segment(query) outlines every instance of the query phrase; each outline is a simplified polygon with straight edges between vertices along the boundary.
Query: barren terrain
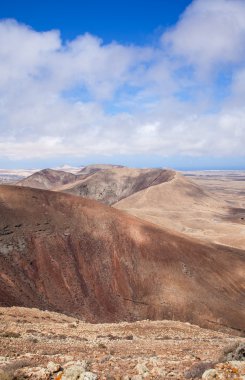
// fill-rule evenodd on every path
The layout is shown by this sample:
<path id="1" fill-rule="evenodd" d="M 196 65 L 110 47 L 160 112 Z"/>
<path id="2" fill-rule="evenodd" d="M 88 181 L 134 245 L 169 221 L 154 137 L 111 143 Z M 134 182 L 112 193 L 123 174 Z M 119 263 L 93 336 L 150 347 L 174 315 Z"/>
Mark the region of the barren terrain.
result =
<path id="1" fill-rule="evenodd" d="M 184 174 L 189 178 L 200 186 L 221 199 L 225 200 L 233 208 L 245 208 L 245 171 L 234 170 L 232 171 L 221 171 L 218 170 L 214 171 L 205 171 L 185 172 Z"/>
<path id="2" fill-rule="evenodd" d="M 102 380 L 112 380 L 127 379 L 126 375 L 132 377 L 141 374 L 147 379 L 181 379 L 192 378 L 191 374 L 201 378 L 200 373 L 204 372 L 205 368 L 212 368 L 223 354 L 224 350 L 238 342 L 244 342 L 244 338 L 239 338 L 216 331 L 207 330 L 185 323 L 174 321 L 158 321 L 154 322 L 144 321 L 132 323 L 104 324 L 87 324 L 80 320 L 71 318 L 65 315 L 32 309 L 12 307 L 13 308 L 0 308 L 0 368 L 13 369 L 29 374 L 37 372 L 39 367 L 46 367 L 50 361 L 63 366 L 68 362 L 80 360 L 85 360 L 89 362 L 89 369 Z M 35 378 L 33 374 L 31 378 Z"/>
<path id="3" fill-rule="evenodd" d="M 54 190 L 63 191 L 71 194 L 78 195 L 91 199 L 94 199 L 108 205 L 114 204 L 120 200 L 128 197 L 131 195 L 149 187 L 157 185 L 157 184 L 170 181 L 174 177 L 175 172 L 170 170 L 154 169 L 133 169 L 124 167 L 122 168 L 115 168 L 99 170 L 91 173 L 86 177 L 81 179 L 74 184 L 69 184 L 58 187 Z"/>
<path id="4" fill-rule="evenodd" d="M 231 202 L 231 196 L 225 195 L 231 183 L 224 182 L 222 192 L 223 196 L 217 191 L 215 185 L 205 186 L 201 180 L 193 180 L 193 176 L 186 178 L 181 173 L 176 173 L 174 178 L 170 181 L 153 186 L 133 194 L 113 205 L 113 206 L 136 216 L 142 219 L 150 221 L 172 231 L 177 231 L 183 234 L 191 236 L 203 241 L 210 241 L 243 249 L 245 248 L 245 211 L 242 192 L 244 188 L 244 184 L 243 180 L 239 181 L 240 191 L 236 201 Z M 234 194 L 233 198 L 236 198 L 237 192 L 233 186 Z"/>
<path id="5" fill-rule="evenodd" d="M 39 171 L 21 180 L 16 183 L 19 187 L 20 186 L 43 189 L 55 189 L 60 186 L 68 183 L 70 184 L 74 183 L 77 179 L 77 177 L 75 174 L 63 171 L 57 170 L 48 169 L 44 169 L 44 170 Z"/>
<path id="6" fill-rule="evenodd" d="M 64 312 L 94 322 L 113 322 L 125 320 L 132 321 L 142 319 L 175 319 L 194 323 L 213 328 L 231 329 L 240 334 L 245 329 L 244 284 L 244 251 L 238 249 L 202 242 L 173 233 L 141 220 L 113 208 L 83 198 L 50 191 L 2 185 L 0 189 L 0 273 L 0 303 L 4 306 L 18 305 Z"/>
<path id="7" fill-rule="evenodd" d="M 207 241 L 244 249 L 245 245 L 245 177 L 244 172 L 229 171 L 193 172 L 178 173 L 172 170 L 154 169 L 135 169 L 113 165 L 89 165 L 75 174 L 47 169 L 36 173 L 18 183 L 19 185 L 53 190 L 81 196 L 114 206 L 116 208 L 123 210 L 140 218 L 154 223 L 166 229 L 196 238 L 202 241 Z"/>
<path id="8" fill-rule="evenodd" d="M 200 379 L 205 369 L 218 368 L 234 377 L 239 371 L 229 364 L 215 364 L 224 360 L 227 352 L 244 341 L 245 319 L 245 273 L 244 173 L 186 173 L 186 177 L 173 171 L 156 169 L 134 169 L 95 165 L 83 169 L 75 174 L 54 170 L 43 170 L 21 182 L 22 187 L 0 185 L 0 306 L 0 379 L 61 380 L 69 371 L 86 366 L 89 379 L 114 380 Z M 84 197 L 95 199 L 114 206 L 110 207 Z M 56 191 L 40 190 L 24 186 L 48 188 Z M 64 193 L 68 191 L 83 196 L 79 197 Z M 201 328 L 188 322 L 210 329 Z"/>

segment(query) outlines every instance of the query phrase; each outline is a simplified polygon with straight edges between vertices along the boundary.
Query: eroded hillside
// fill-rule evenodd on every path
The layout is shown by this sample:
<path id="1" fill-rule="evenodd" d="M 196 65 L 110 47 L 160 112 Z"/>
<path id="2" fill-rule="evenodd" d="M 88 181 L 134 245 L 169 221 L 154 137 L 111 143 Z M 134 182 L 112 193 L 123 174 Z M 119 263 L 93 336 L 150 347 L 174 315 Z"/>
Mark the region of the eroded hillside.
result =
<path id="1" fill-rule="evenodd" d="M 14 186 L 0 186 L 0 270 L 0 301 L 3 306 L 17 305 L 59 311 L 95 322 L 113 322 L 125 320 L 130 321 L 142 319 L 172 319 L 192 322 L 213 328 L 228 327 L 239 333 L 244 329 L 245 316 L 244 311 L 244 251 L 208 243 L 204 244 L 190 238 L 186 238 L 164 230 L 154 225 L 97 202 L 66 194 Z"/>

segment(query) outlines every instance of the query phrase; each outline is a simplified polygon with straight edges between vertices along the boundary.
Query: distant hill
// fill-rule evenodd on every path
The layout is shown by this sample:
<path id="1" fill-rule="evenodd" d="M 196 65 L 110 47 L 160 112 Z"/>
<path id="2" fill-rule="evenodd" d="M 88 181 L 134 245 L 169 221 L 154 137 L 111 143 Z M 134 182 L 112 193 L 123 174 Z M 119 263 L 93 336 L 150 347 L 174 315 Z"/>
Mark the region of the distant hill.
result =
<path id="1" fill-rule="evenodd" d="M 121 165 L 103 164 L 94 164 L 86 166 L 80 170 L 78 174 L 86 174 L 84 175 L 92 174 L 98 171 L 118 168 L 122 168 L 125 167 Z"/>
<path id="2" fill-rule="evenodd" d="M 180 173 L 167 169 L 136 169 L 115 165 L 98 165 L 86 166 L 76 174 L 48 169 L 37 172 L 27 178 L 18 182 L 19 185 L 68 193 L 95 200 L 125 211 L 140 218 L 154 223 L 162 227 L 203 240 L 207 240 L 240 248 L 245 248 L 244 226 L 245 222 L 245 209 L 234 210 L 229 203 L 210 192 Z"/>
<path id="3" fill-rule="evenodd" d="M 232 208 L 222 199 L 216 198 L 212 193 L 205 191 L 197 184 L 193 182 L 177 172 L 171 181 L 166 181 L 139 191 L 121 200 L 112 206 L 125 211 L 140 218 L 154 223 L 170 230 L 180 232 L 202 240 L 209 240 L 241 248 L 245 248 L 244 221 L 239 215 L 245 215 L 245 210 L 241 210 L 237 217 L 234 217 Z"/>
<path id="4" fill-rule="evenodd" d="M 69 184 L 66 186 L 57 187 L 57 191 L 64 191 L 71 194 L 78 195 L 88 198 L 97 200 L 103 203 L 111 205 L 117 202 L 121 199 L 125 198 L 139 191 L 163 182 L 170 181 L 175 176 L 175 172 L 170 170 L 154 169 L 134 169 L 123 167 L 99 170 L 85 178 L 73 184 Z"/>
<path id="5" fill-rule="evenodd" d="M 59 191 L 81 196 L 91 199 L 99 200 L 100 202 L 111 205 L 122 199 L 150 186 L 153 186 L 163 182 L 171 180 L 174 176 L 175 172 L 170 170 L 156 169 L 134 169 L 125 167 L 118 165 L 109 165 L 99 164 L 86 166 L 75 175 L 74 174 L 58 170 L 46 169 L 39 171 L 24 179 L 18 182 L 17 185 L 21 186 Z"/>
<path id="6" fill-rule="evenodd" d="M 43 189 L 54 189 L 58 186 L 60 186 L 69 183 L 75 182 L 77 178 L 76 175 L 71 173 L 59 170 L 47 169 L 43 169 L 43 170 L 36 172 L 30 176 L 21 180 L 21 181 L 17 182 L 17 185 L 22 186 Z"/>

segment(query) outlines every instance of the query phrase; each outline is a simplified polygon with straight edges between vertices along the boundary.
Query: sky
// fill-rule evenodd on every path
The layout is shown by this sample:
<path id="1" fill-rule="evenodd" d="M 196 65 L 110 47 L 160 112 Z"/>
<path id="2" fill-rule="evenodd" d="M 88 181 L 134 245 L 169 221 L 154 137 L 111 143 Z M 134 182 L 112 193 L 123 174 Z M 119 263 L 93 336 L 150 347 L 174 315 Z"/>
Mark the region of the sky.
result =
<path id="1" fill-rule="evenodd" d="M 130 0 L 119 1 L 44 0 L 37 2 L 33 0 L 11 0 L 0 4 L 0 168 L 35 168 L 52 167 L 65 164 L 80 166 L 91 163 L 111 163 L 139 167 L 171 167 L 178 169 L 245 169 L 245 0 L 239 0 Z"/>

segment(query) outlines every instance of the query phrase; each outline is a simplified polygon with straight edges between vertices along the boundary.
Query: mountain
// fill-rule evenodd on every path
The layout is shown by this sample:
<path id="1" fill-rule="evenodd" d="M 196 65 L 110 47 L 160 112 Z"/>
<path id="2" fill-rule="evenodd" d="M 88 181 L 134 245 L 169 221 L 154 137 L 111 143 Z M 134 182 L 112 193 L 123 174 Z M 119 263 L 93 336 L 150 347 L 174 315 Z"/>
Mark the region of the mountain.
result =
<path id="1" fill-rule="evenodd" d="M 230 202 L 221 197 L 212 190 L 212 192 L 179 173 L 172 170 L 156 169 L 135 169 L 113 165 L 90 165 L 81 170 L 78 175 L 47 169 L 37 173 L 19 182 L 20 185 L 64 192 L 96 200 L 127 212 L 145 220 L 155 223 L 162 227 L 200 239 L 241 248 L 245 247 L 244 227 L 245 223 L 245 209 L 232 207 Z"/>
<path id="2" fill-rule="evenodd" d="M 125 167 L 121 165 L 103 164 L 92 164 L 84 167 L 79 171 L 79 174 L 84 174 L 89 175 L 87 174 L 92 174 L 98 171 L 118 168 L 122 168 Z"/>
<path id="3" fill-rule="evenodd" d="M 111 205 L 117 202 L 121 199 L 125 198 L 139 191 L 166 181 L 170 181 L 174 176 L 175 172 L 170 170 L 154 169 L 135 169 L 123 167 L 115 167 L 117 168 L 105 169 L 97 171 L 87 177 L 82 179 L 74 184 L 69 184 L 66 186 L 57 187 L 57 191 L 64 191 L 71 194 L 78 195 L 88 198 L 97 200 L 103 203 Z"/>
<path id="4" fill-rule="evenodd" d="M 117 202 L 121 199 L 129 196 L 134 193 L 151 186 L 170 180 L 174 175 L 174 171 L 158 169 L 134 169 L 125 167 L 118 165 L 109 165 L 99 164 L 97 165 L 90 165 L 85 167 L 75 174 L 65 171 L 49 169 L 45 169 L 35 173 L 28 177 L 18 182 L 17 185 L 21 186 L 59 191 L 63 191 L 72 194 L 82 196 L 87 198 L 94 199 L 106 204 L 112 204 Z"/>
<path id="5" fill-rule="evenodd" d="M 219 199 L 209 192 L 203 190 L 200 186 L 181 174 L 176 172 L 171 180 L 160 183 L 137 192 L 121 200 L 113 205 L 115 208 L 123 210 L 142 219 L 152 222 L 171 231 L 180 232 L 202 240 L 207 240 L 233 246 L 244 249 L 245 245 L 244 224 L 244 219 L 240 216 L 245 215 L 245 209 L 234 214 L 234 210 L 223 199 Z"/>
<path id="6" fill-rule="evenodd" d="M 94 201 L 66 194 L 22 187 L 2 185 L 0 191 L 0 305 L 33 307 L 61 312 L 94 322 L 113 322 L 125 320 L 130 321 L 145 319 L 171 319 L 190 322 L 213 328 L 230 328 L 241 331 L 245 329 L 244 294 L 245 280 L 244 276 L 245 258 L 244 251 L 234 248 L 207 243 L 202 243 L 166 230 L 117 210 Z"/>
<path id="7" fill-rule="evenodd" d="M 43 189 L 54 189 L 58 186 L 65 185 L 65 184 L 75 182 L 77 178 L 76 175 L 69 172 L 59 170 L 47 169 L 43 169 L 43 170 L 36 172 L 30 176 L 18 182 L 17 183 L 18 186 L 22 186 Z"/>

